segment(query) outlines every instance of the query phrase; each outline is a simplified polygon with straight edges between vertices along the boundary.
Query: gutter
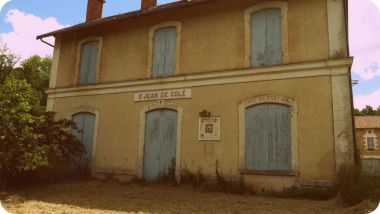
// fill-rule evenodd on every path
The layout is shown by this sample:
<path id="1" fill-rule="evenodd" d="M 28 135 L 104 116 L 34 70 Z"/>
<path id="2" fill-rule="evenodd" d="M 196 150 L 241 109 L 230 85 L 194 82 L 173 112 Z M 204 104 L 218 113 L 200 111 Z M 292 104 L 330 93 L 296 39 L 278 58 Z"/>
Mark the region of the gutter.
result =
<path id="1" fill-rule="evenodd" d="M 37 38 L 37 40 L 39 40 L 44 43 L 48 45 L 49 45 L 49 46 L 54 48 L 55 46 L 51 44 L 46 41 L 43 40 L 43 38 Z"/>

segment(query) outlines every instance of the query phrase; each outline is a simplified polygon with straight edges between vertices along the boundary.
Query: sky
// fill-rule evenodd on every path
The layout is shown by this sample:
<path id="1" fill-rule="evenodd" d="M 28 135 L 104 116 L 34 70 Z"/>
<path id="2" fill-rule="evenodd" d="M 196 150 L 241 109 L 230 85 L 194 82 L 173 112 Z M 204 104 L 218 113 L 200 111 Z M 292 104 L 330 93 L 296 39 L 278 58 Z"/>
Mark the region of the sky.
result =
<path id="1" fill-rule="evenodd" d="M 0 43 L 5 45 L 14 53 L 24 59 L 36 54 L 43 56 L 51 56 L 53 51 L 51 47 L 35 39 L 37 35 L 84 22 L 87 4 L 87 0 L 0 0 Z M 354 57 L 354 63 L 352 69 L 352 76 L 353 80 L 358 80 L 360 83 L 354 86 L 354 103 L 355 107 L 361 109 L 368 105 L 376 108 L 380 106 L 380 0 L 349 0 L 349 33 L 350 55 Z M 140 0 L 107 0 L 103 12 L 103 17 L 139 9 L 140 5 Z M 176 0 L 158 0 L 158 4 L 163 4 L 175 1 Z M 53 38 L 49 38 L 48 41 L 53 43 Z"/>

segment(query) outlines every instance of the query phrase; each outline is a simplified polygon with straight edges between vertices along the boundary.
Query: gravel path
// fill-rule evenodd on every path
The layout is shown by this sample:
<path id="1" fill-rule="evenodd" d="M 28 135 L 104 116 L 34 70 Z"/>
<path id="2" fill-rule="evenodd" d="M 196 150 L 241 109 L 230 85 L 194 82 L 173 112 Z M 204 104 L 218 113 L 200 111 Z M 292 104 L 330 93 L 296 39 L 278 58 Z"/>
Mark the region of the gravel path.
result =
<path id="1" fill-rule="evenodd" d="M 243 196 L 220 193 L 201 192 L 190 187 L 176 187 L 168 185 L 146 184 L 123 184 L 116 182 L 87 181 L 83 182 L 69 183 L 40 186 L 12 193 L 1 193 L 0 197 L 5 208 L 12 213 L 30 213 L 32 214 L 41 213 L 153 213 L 231 213 L 235 214 L 242 213 L 279 213 L 283 214 L 312 213 L 360 213 L 367 206 L 361 206 L 354 208 L 342 208 L 335 200 L 325 201 L 300 200 L 250 196 Z"/>

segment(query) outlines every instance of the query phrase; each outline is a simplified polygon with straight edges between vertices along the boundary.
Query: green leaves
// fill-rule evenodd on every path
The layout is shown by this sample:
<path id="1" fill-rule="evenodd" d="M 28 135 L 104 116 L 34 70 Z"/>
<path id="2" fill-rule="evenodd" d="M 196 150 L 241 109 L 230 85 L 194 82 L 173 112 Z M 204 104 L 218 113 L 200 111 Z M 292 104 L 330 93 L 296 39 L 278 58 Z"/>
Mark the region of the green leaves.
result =
<path id="1" fill-rule="evenodd" d="M 10 53 L 8 48 L 5 46 L 0 46 L 0 84 L 2 84 L 4 82 L 8 75 L 14 71 L 14 68 L 17 63 L 19 59 L 18 57 Z"/>
<path id="2" fill-rule="evenodd" d="M 48 88 L 49 84 L 49 81 L 50 71 L 52 63 L 52 59 L 49 57 L 41 58 L 40 56 L 36 55 L 35 55 L 26 60 L 21 63 L 21 67 L 17 69 L 17 74 L 20 79 L 25 79 L 38 93 L 41 97 L 40 102 L 41 100 L 40 104 L 44 106 L 46 105 L 46 96 L 44 91 Z"/>
<path id="3" fill-rule="evenodd" d="M 354 109 L 354 112 L 355 116 L 371 116 L 380 115 L 380 106 L 375 110 L 376 109 L 372 109 L 374 108 L 370 106 L 365 106 L 367 107 L 361 110 L 357 109 Z"/>
<path id="4" fill-rule="evenodd" d="M 67 169 L 71 159 L 84 154 L 85 150 L 82 144 L 71 134 L 71 130 L 76 128 L 74 122 L 67 120 L 54 120 L 54 112 L 45 112 L 45 107 L 41 105 L 41 95 L 48 86 L 48 80 L 51 63 L 51 59 L 35 56 L 21 63 L 21 67 L 16 69 L 13 66 L 12 56 L 4 54 L 0 48 L 0 177 L 0 181 L 12 182 L 21 178 L 26 179 L 30 176 L 49 178 L 52 173 Z"/>

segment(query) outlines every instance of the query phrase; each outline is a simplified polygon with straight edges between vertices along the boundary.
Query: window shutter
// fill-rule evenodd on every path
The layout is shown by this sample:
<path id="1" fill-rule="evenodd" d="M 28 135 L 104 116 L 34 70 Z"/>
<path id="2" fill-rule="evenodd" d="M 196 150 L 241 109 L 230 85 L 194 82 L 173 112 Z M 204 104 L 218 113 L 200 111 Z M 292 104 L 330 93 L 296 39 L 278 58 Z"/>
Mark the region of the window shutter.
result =
<path id="1" fill-rule="evenodd" d="M 88 160 L 91 160 L 92 158 L 93 143 L 94 137 L 93 139 L 94 134 L 95 122 L 95 115 L 90 113 L 80 113 L 73 116 L 73 120 L 76 124 L 79 131 L 78 130 L 73 132 L 73 135 L 76 136 L 85 147 L 86 151 L 86 156 Z"/>
<path id="2" fill-rule="evenodd" d="M 267 113 L 267 107 L 264 105 L 259 105 L 254 107 L 247 109 L 246 116 L 246 166 L 247 170 L 268 170 L 268 156 L 269 154 L 268 149 L 267 128 L 266 130 L 267 124 L 267 119 L 266 121 Z"/>
<path id="3" fill-rule="evenodd" d="M 154 43 L 153 58 L 153 62 L 152 75 L 154 78 L 157 77 L 162 77 L 164 76 L 165 58 L 165 33 L 164 29 L 160 29 L 160 30 L 155 31 L 154 36 Z"/>
<path id="4" fill-rule="evenodd" d="M 266 34 L 266 14 L 264 9 L 253 14 L 251 24 L 252 22 L 251 31 L 252 31 L 251 36 L 251 44 L 252 48 L 251 53 L 252 57 L 251 61 L 252 63 L 252 67 L 256 67 L 265 66 L 266 64 L 266 39 L 267 41 Z"/>
<path id="5" fill-rule="evenodd" d="M 153 63 L 152 74 L 153 77 L 160 77 L 173 76 L 175 72 L 175 61 L 176 39 L 176 27 L 169 27 L 167 28 L 163 28 L 156 31 L 155 30 L 154 37 Z"/>
<path id="6" fill-rule="evenodd" d="M 94 41 L 92 42 L 88 42 L 82 45 L 82 49 L 81 58 L 79 84 L 81 85 L 92 84 L 96 83 L 96 68 L 97 64 L 98 46 L 98 42 Z"/>
<path id="7" fill-rule="evenodd" d="M 76 125 L 77 126 L 77 130 L 73 131 L 72 133 L 81 143 L 83 140 L 83 120 L 84 118 L 80 115 L 82 114 L 78 114 L 73 117 L 73 121 Z"/>
<path id="8" fill-rule="evenodd" d="M 282 43 L 281 22 L 281 10 L 279 9 L 267 9 L 266 12 L 266 27 L 267 25 L 266 34 L 267 41 L 266 46 L 266 65 L 272 65 L 281 64 L 282 62 Z"/>
<path id="9" fill-rule="evenodd" d="M 173 76 L 175 73 L 175 62 L 176 38 L 176 28 L 172 27 L 170 28 L 166 28 L 166 35 L 165 54 L 165 63 L 164 76 Z"/>
<path id="10" fill-rule="evenodd" d="M 263 104 L 248 108 L 246 111 L 246 166 L 247 170 L 270 171 L 288 171 L 292 169 L 291 160 L 291 137 L 290 114 L 290 110 L 288 106 L 276 104 Z"/>
<path id="11" fill-rule="evenodd" d="M 267 9 L 261 10 L 252 14 L 251 19 L 251 61 L 252 67 L 258 67 L 268 65 L 282 64 L 282 44 L 281 21 L 281 9 L 274 8 L 272 9 Z"/>

